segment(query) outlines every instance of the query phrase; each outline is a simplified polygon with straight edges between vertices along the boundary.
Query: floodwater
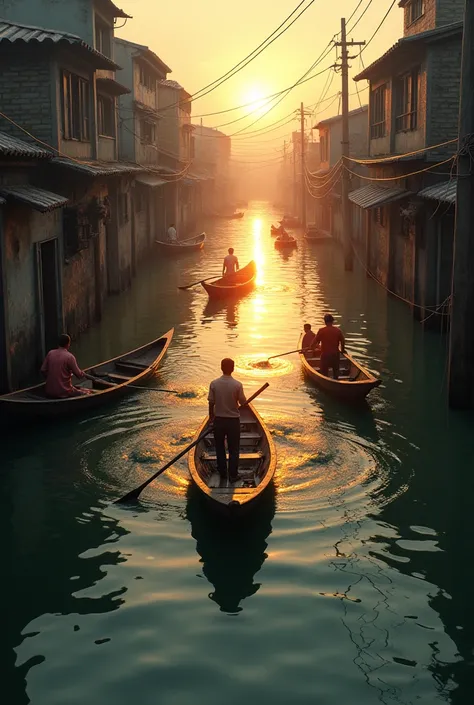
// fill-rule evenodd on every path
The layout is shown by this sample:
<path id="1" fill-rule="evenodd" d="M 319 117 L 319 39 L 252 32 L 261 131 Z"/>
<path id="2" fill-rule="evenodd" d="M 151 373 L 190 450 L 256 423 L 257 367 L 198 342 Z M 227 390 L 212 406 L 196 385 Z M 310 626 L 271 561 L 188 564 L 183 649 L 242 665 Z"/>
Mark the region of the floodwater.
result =
<path id="1" fill-rule="evenodd" d="M 343 705 L 471 703 L 474 661 L 472 475 L 474 464 L 473 417 L 446 411 L 446 339 L 423 331 L 404 305 L 390 298 L 360 270 L 346 275 L 338 248 L 307 246 L 299 235 L 299 249 L 286 256 L 275 250 L 269 231 L 278 214 L 267 204 L 253 202 L 242 221 L 210 222 L 206 249 L 175 262 L 149 258 L 134 281 L 132 290 L 108 301 L 102 325 L 83 336 L 73 348 L 82 367 L 148 342 L 173 326 L 176 334 L 158 376 L 148 385 L 178 391 L 178 395 L 142 390 L 92 416 L 11 434 L 2 444 L 0 535 L 3 549 L 1 653 L 2 701 L 10 705 L 128 705 L 133 701 L 145 705 L 262 705 Z M 110 502 L 141 482 L 189 442 L 205 414 L 207 387 L 224 355 L 236 358 L 236 372 L 248 394 L 268 380 L 271 387 L 255 402 L 273 434 L 279 456 L 274 491 L 245 523 L 233 526 L 215 520 L 190 487 L 184 458 L 145 492 L 141 506 L 126 510 Z M 270 355 L 296 348 L 300 327 L 308 320 L 315 328 L 329 309 L 346 332 L 348 349 L 384 382 L 362 407 L 352 409 L 324 395 L 303 379 L 295 354 L 274 360 L 269 370 L 255 364 Z M 234 246 L 242 265 L 254 257 L 260 270 L 256 292 L 239 302 L 211 307 L 201 286 L 181 292 L 176 287 L 219 272 L 228 246 Z"/>

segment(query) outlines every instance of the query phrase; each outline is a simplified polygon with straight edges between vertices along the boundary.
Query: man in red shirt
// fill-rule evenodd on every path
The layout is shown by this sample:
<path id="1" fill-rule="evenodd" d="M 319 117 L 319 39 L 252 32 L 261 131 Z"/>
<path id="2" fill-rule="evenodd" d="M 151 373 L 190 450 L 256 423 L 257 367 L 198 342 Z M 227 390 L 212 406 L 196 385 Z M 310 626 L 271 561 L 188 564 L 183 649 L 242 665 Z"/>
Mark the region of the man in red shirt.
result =
<path id="1" fill-rule="evenodd" d="M 90 390 L 80 389 L 72 385 L 72 376 L 74 375 L 80 379 L 87 378 L 93 379 L 91 376 L 83 372 L 78 366 L 75 356 L 69 351 L 71 340 L 68 334 L 62 334 L 59 338 L 58 347 L 48 352 L 41 368 L 41 372 L 46 377 L 45 390 L 46 396 L 56 399 L 59 399 L 87 394 L 91 393 Z"/>
<path id="2" fill-rule="evenodd" d="M 345 353 L 345 340 L 344 336 L 339 328 L 334 326 L 334 318 L 330 313 L 324 316 L 325 327 L 320 328 L 311 347 L 314 349 L 319 345 L 321 346 L 320 373 L 328 377 L 329 368 L 332 368 L 334 379 L 338 379 L 339 375 L 340 359 L 340 352 Z"/>

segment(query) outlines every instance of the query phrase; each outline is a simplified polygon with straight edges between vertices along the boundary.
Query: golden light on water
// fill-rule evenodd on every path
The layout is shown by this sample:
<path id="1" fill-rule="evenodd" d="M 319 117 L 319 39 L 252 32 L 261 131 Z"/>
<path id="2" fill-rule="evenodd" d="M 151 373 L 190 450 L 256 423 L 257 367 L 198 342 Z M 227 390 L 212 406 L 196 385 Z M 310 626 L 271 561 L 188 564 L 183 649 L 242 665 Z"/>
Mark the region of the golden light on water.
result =
<path id="1" fill-rule="evenodd" d="M 262 244 L 262 239 L 263 221 L 259 218 L 255 218 L 253 221 L 252 227 L 254 243 L 253 258 L 257 266 L 257 277 L 256 282 L 257 286 L 262 286 L 264 283 L 264 269 L 265 259 Z"/>

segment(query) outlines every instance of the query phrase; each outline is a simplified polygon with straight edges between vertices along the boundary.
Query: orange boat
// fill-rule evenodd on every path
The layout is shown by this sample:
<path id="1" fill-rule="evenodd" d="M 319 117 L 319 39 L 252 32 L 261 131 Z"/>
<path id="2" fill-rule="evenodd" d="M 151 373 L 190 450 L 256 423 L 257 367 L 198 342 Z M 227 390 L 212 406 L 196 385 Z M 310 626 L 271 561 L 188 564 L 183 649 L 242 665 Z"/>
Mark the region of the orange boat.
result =
<path id="1" fill-rule="evenodd" d="M 208 294 L 210 298 L 219 299 L 242 296 L 250 292 L 254 288 L 257 275 L 257 268 L 255 262 L 251 261 L 245 267 L 234 274 L 219 278 L 211 282 L 202 282 L 202 285 Z"/>

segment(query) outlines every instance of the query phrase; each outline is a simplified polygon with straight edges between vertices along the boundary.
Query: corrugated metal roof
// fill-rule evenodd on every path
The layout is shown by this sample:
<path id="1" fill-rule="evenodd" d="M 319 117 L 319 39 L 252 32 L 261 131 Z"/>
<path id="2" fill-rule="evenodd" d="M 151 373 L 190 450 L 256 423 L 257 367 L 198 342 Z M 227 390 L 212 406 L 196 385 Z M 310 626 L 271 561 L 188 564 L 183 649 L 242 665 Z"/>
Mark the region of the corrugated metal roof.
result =
<path id="1" fill-rule="evenodd" d="M 143 167 L 138 165 L 124 162 L 95 162 L 75 161 L 62 157 L 57 157 L 52 160 L 53 164 L 63 166 L 93 177 L 100 176 L 110 176 L 138 172 L 143 171 Z"/>
<path id="2" fill-rule="evenodd" d="M 110 59 L 93 48 L 76 35 L 60 31 L 33 26 L 9 22 L 2 18 L 0 21 L 0 43 L 32 43 L 45 44 L 49 43 L 56 44 L 65 44 L 74 45 L 94 59 L 95 68 L 112 69 L 120 68 Z"/>
<path id="3" fill-rule="evenodd" d="M 2 186 L 0 189 L 0 194 L 4 196 L 28 205 L 41 212 L 47 212 L 63 206 L 68 203 L 68 199 L 52 192 L 30 185 L 18 185 L 16 186 Z"/>
<path id="4" fill-rule="evenodd" d="M 43 158 L 50 158 L 54 155 L 46 150 L 35 145 L 29 144 L 15 137 L 13 137 L 3 132 L 0 132 L 0 155 L 11 157 L 18 157 L 38 159 Z"/>
<path id="5" fill-rule="evenodd" d="M 168 87 L 180 90 L 184 90 L 182 86 L 176 81 L 171 79 L 163 79 L 159 81 L 159 84 Z"/>
<path id="6" fill-rule="evenodd" d="M 431 200 L 435 200 L 448 203 L 454 205 L 456 204 L 457 196 L 457 179 L 452 179 L 421 190 L 418 195 Z"/>
<path id="7" fill-rule="evenodd" d="M 117 96 L 129 94 L 131 93 L 131 90 L 119 82 L 112 78 L 106 77 L 100 77 L 96 79 L 96 82 L 98 89 L 102 89 L 110 95 Z"/>
<path id="8" fill-rule="evenodd" d="M 169 182 L 164 179 L 159 177 L 152 174 L 141 174 L 135 178 L 137 183 L 153 188 L 161 186 Z"/>
<path id="9" fill-rule="evenodd" d="M 412 194 L 405 189 L 399 188 L 384 188 L 380 186 L 371 184 L 355 190 L 349 193 L 349 200 L 362 208 L 367 209 L 376 208 L 394 201 L 400 200 Z"/>

